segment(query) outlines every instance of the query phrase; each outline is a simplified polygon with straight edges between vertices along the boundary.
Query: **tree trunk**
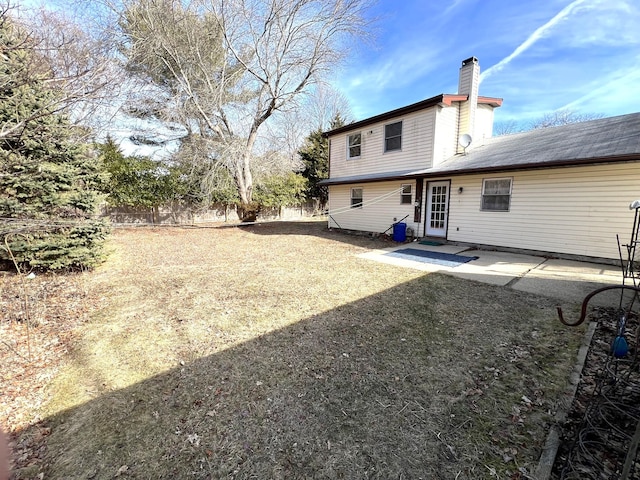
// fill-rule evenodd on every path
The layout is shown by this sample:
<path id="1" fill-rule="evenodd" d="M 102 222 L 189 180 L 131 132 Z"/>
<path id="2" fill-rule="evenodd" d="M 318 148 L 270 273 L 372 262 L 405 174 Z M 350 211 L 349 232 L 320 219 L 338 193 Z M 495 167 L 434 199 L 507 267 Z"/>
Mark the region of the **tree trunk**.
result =
<path id="1" fill-rule="evenodd" d="M 238 205 L 237 210 L 239 218 L 243 222 L 253 222 L 257 221 L 257 217 L 259 213 L 260 209 L 259 205 L 254 202 L 250 202 L 252 203 L 244 204 L 242 203 Z"/>
<path id="2" fill-rule="evenodd" d="M 257 127 L 254 127 L 249 134 L 245 147 L 240 160 L 237 164 L 237 170 L 236 174 L 239 191 L 239 195 L 241 200 L 241 204 L 248 205 L 252 203 L 252 196 L 253 182 L 251 170 L 251 162 L 253 149 L 257 136 Z"/>
<path id="3" fill-rule="evenodd" d="M 241 221 L 247 221 L 252 222 L 256 221 L 259 208 L 252 200 L 253 181 L 250 167 L 251 163 L 253 149 L 257 136 L 257 126 L 253 127 L 249 135 L 241 159 L 237 163 L 236 179 L 238 187 L 238 191 L 241 201 L 238 207 L 238 213 Z"/>

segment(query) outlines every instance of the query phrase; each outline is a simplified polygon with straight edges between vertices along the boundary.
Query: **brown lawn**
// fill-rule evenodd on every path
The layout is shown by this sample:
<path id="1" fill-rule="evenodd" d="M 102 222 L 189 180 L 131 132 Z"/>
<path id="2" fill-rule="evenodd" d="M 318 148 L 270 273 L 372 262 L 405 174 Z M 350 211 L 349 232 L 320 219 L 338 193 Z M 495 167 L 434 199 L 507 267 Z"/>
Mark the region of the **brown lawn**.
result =
<path id="1" fill-rule="evenodd" d="M 14 433 L 15 478 L 78 479 L 138 478 L 143 479 L 275 479 L 316 478 L 445 479 L 526 478 L 535 468 L 560 395 L 574 361 L 581 333 L 563 328 L 555 318 L 554 301 L 499 287 L 372 262 L 356 256 L 385 242 L 328 231 L 324 222 L 281 222 L 241 228 L 172 228 L 115 230 L 109 242 L 110 259 L 96 271 L 66 276 L 39 276 L 21 285 L 15 274 L 1 277 L 4 312 L 0 350 L 4 366 L 0 422 Z M 27 317 L 31 325 L 27 353 Z"/>

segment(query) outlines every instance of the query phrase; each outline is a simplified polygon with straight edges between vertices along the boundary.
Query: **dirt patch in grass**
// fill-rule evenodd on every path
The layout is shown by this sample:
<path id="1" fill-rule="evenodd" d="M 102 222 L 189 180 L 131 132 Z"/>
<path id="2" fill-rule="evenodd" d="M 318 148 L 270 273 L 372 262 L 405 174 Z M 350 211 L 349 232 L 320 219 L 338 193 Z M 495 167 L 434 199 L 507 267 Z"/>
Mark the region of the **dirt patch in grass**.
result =
<path id="1" fill-rule="evenodd" d="M 48 428 L 45 459 L 16 474 L 16 479 L 44 474 L 44 478 L 458 478 L 525 478 L 535 466 L 559 397 L 573 362 L 582 333 L 561 328 L 555 317 L 554 301 L 499 287 L 377 263 L 356 256 L 368 249 L 382 247 L 381 241 L 327 231 L 324 222 L 258 224 L 248 228 L 117 230 L 110 241 L 114 252 L 106 264 L 88 276 L 92 298 L 98 299 L 89 321 L 75 328 L 73 348 L 63 368 L 48 390 L 50 400 L 40 412 L 46 420 L 38 428 Z M 33 429 L 25 429 L 17 443 L 33 435 Z"/>

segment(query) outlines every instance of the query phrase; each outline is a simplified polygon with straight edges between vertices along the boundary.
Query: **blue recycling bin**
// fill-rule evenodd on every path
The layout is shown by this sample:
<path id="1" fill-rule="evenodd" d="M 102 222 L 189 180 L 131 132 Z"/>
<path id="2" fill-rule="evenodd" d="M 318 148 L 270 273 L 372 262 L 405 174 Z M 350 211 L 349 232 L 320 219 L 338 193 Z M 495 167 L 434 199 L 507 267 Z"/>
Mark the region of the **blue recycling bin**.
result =
<path id="1" fill-rule="evenodd" d="M 392 237 L 393 241 L 398 242 L 402 242 L 406 241 L 406 232 L 407 224 L 402 222 L 401 222 L 394 224 Z"/>

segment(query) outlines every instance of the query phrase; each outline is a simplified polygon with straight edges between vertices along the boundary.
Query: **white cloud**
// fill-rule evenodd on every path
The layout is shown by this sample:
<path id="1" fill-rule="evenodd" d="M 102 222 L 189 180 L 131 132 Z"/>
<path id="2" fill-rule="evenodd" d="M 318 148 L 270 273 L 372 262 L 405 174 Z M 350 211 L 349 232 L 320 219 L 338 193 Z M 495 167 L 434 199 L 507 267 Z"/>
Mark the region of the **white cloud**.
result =
<path id="1" fill-rule="evenodd" d="M 573 48 L 588 46 L 604 47 L 609 46 L 627 46 L 640 44 L 640 36 L 638 32 L 638 24 L 640 20 L 640 5 L 637 1 L 621 0 L 613 2 L 609 0 L 593 0 L 577 11 L 573 21 L 565 26 L 558 38 L 563 44 Z"/>
<path id="2" fill-rule="evenodd" d="M 360 87 L 364 86 L 369 90 L 380 91 L 391 88 L 397 88 L 410 84 L 418 78 L 422 77 L 431 70 L 437 53 L 432 49 L 425 49 L 403 46 L 393 52 L 385 52 L 383 61 L 374 63 L 364 72 L 350 79 L 348 87 Z"/>
<path id="3" fill-rule="evenodd" d="M 527 50 L 541 39 L 549 34 L 551 30 L 561 22 L 567 18 L 582 4 L 588 0 L 575 0 L 564 8 L 550 20 L 538 28 L 523 42 L 509 55 L 501 60 L 495 65 L 484 71 L 481 75 L 480 80 L 482 81 L 501 70 L 513 60 Z"/>
<path id="4" fill-rule="evenodd" d="M 467 0 L 453 0 L 453 1 L 444 11 L 442 15 L 445 16 L 449 15 L 451 13 L 455 10 L 461 5 L 467 2 L 465 1 Z"/>
<path id="5" fill-rule="evenodd" d="M 640 72 L 636 67 L 640 58 L 637 52 L 640 40 L 637 26 L 640 22 L 640 4 L 633 0 L 622 0 L 614 2 L 607 0 L 587 0 L 579 3 L 573 2 L 532 34 L 509 55 L 484 73 L 483 90 L 485 94 L 495 94 L 505 98 L 504 106 L 497 115 L 512 118 L 535 117 L 555 110 L 568 109 L 584 113 L 599 113 L 607 116 L 640 111 L 640 97 L 633 94 L 633 86 L 640 83 Z"/>
<path id="6" fill-rule="evenodd" d="M 593 88 L 586 93 L 568 103 L 559 107 L 559 110 L 567 109 L 572 110 L 589 111 L 593 113 L 601 113 L 607 115 L 613 114 L 615 115 L 621 112 L 630 112 L 640 111 L 640 97 L 634 94 L 631 86 L 636 85 L 640 82 L 640 71 L 635 66 L 640 59 L 640 57 L 636 57 L 627 68 L 613 72 L 592 82 Z M 603 97 L 606 101 L 602 102 Z"/>

